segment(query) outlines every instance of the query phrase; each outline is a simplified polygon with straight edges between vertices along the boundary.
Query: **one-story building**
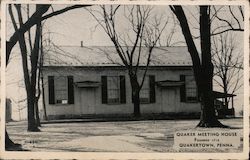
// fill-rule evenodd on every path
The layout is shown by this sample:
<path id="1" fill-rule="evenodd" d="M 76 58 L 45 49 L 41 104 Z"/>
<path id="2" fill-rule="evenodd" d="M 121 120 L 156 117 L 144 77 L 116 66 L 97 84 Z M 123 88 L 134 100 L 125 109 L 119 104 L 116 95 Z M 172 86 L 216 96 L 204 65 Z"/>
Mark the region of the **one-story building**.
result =
<path id="1" fill-rule="evenodd" d="M 44 61 L 44 65 L 42 70 L 45 87 L 45 98 L 47 114 L 49 119 L 101 116 L 128 115 L 133 114 L 133 108 L 131 87 L 127 71 L 121 64 L 121 60 L 116 53 L 114 47 L 94 46 L 89 47 L 77 46 L 62 46 L 50 48 L 45 52 Z M 140 94 L 141 106 L 141 114 L 155 114 L 176 115 L 180 114 L 187 115 L 196 115 L 200 113 L 200 104 L 198 101 L 196 84 L 193 74 L 191 58 L 186 47 L 156 47 L 153 50 L 145 81 Z M 145 68 L 147 56 L 142 56 L 140 63 L 140 69 L 142 72 Z M 147 55 L 147 47 L 142 47 L 142 55 Z M 141 73 L 138 78 L 141 79 Z"/>

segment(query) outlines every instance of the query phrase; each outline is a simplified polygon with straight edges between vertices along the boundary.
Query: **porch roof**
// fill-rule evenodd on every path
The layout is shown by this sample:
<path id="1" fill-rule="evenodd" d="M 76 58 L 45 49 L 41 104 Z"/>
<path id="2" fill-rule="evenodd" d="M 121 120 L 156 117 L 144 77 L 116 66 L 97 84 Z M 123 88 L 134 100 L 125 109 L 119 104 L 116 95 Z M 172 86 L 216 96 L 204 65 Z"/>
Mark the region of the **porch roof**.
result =
<path id="1" fill-rule="evenodd" d="M 213 90 L 213 94 L 215 98 L 224 98 L 237 96 L 234 94 L 226 94 L 222 92 L 214 91 Z"/>
<path id="2" fill-rule="evenodd" d="M 156 84 L 161 87 L 176 87 L 180 86 L 184 84 L 184 81 L 180 81 L 170 80 L 165 80 L 161 81 L 157 81 Z"/>
<path id="3" fill-rule="evenodd" d="M 78 87 L 81 88 L 92 88 L 99 87 L 101 83 L 96 81 L 80 81 L 78 82 L 73 83 Z"/>
<path id="4" fill-rule="evenodd" d="M 51 46 L 50 48 L 46 48 L 44 52 L 44 66 L 119 66 L 123 65 L 121 60 L 119 56 L 116 51 L 115 47 L 111 46 L 59 46 L 55 47 Z M 150 66 L 192 66 L 192 61 L 189 53 L 186 46 L 179 46 L 177 47 L 155 47 L 153 50 L 151 55 Z M 148 54 L 148 47 L 142 47 L 141 52 L 141 57 L 139 66 L 146 66 Z M 133 47 L 123 47 L 124 51 L 129 50 L 130 51 Z M 134 54 L 135 55 L 138 55 L 138 47 L 137 47 Z M 137 56 L 135 56 L 133 62 L 135 63 L 137 60 Z"/>

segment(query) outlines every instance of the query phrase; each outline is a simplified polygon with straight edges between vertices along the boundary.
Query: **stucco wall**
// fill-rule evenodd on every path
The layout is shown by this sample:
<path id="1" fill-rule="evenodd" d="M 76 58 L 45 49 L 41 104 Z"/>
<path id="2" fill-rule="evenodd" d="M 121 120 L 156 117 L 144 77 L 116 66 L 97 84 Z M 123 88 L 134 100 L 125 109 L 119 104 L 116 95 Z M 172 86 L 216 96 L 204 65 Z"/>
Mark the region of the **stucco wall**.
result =
<path id="1" fill-rule="evenodd" d="M 45 98 L 47 113 L 48 116 L 59 115 L 78 115 L 85 114 L 81 104 L 80 93 L 81 88 L 74 87 L 74 91 L 75 103 L 70 105 L 68 104 L 54 104 L 52 105 L 48 104 L 48 76 L 74 76 L 74 82 L 85 81 L 96 81 L 101 82 L 101 76 L 114 76 L 125 75 L 126 79 L 126 104 L 102 104 L 101 95 L 101 86 L 94 89 L 94 96 L 90 96 L 87 98 L 91 101 L 94 101 L 95 104 L 93 108 L 91 108 L 91 114 L 133 114 L 133 105 L 131 95 L 131 88 L 129 78 L 127 72 L 121 69 L 101 68 L 102 67 L 94 68 L 81 67 L 75 68 L 59 67 L 55 67 L 47 68 L 47 67 L 43 69 L 44 82 L 45 86 Z M 191 67 L 175 68 L 177 67 L 160 67 L 154 68 L 148 70 L 147 75 L 155 75 L 155 81 L 172 80 L 180 80 L 180 74 L 191 75 L 192 73 Z M 155 90 L 156 98 L 156 102 L 147 104 L 141 104 L 141 113 L 160 113 L 164 112 L 164 107 L 169 107 L 162 103 L 162 88 L 156 86 Z M 178 103 L 175 104 L 175 108 L 174 112 L 184 112 L 188 113 L 200 111 L 200 103 L 184 103 L 180 102 L 179 89 L 177 89 L 176 92 Z"/>

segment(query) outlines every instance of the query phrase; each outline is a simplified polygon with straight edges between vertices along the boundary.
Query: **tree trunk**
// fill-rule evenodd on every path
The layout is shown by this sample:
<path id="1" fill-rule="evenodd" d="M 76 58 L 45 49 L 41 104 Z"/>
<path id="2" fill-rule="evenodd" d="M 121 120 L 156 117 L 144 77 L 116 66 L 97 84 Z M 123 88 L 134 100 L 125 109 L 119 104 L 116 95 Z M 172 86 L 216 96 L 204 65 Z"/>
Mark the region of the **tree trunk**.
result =
<path id="1" fill-rule="evenodd" d="M 48 120 L 46 109 L 45 99 L 44 88 L 44 84 L 42 72 L 41 73 L 42 77 L 41 75 L 41 81 L 42 85 L 41 83 L 42 87 L 42 101 L 44 113 L 44 119 L 47 120 Z M 43 56 L 42 54 L 41 56 Z"/>
<path id="2" fill-rule="evenodd" d="M 10 139 L 6 130 L 5 131 L 5 143 L 6 147 L 14 145 L 14 142 Z"/>
<path id="3" fill-rule="evenodd" d="M 227 87 L 228 89 L 227 85 L 226 78 L 223 79 L 223 84 L 224 88 L 222 89 L 224 89 L 224 93 L 225 97 L 224 101 L 226 109 L 228 109 L 228 103 L 229 99 L 227 97 L 228 92 L 226 91 L 228 90 Z"/>
<path id="4" fill-rule="evenodd" d="M 211 78 L 210 80 L 206 80 L 204 77 L 205 82 L 204 80 L 203 86 L 201 86 L 202 93 L 201 94 L 201 115 L 199 124 L 196 126 L 201 127 L 226 127 L 218 121 L 216 115 L 215 116 L 214 100 L 212 92 Z"/>
<path id="5" fill-rule="evenodd" d="M 38 104 L 39 99 L 40 98 L 36 97 L 34 107 L 35 105 L 35 117 L 36 123 L 38 127 L 41 127 L 40 119 L 39 115 L 39 111 Z"/>
<path id="6" fill-rule="evenodd" d="M 27 95 L 28 107 L 27 111 L 28 113 L 28 131 L 37 132 L 35 131 L 40 131 L 37 125 L 35 118 L 34 105 L 35 99 L 34 90 L 29 91 L 27 91 L 32 93 L 27 94 L 28 96 Z"/>
<path id="7" fill-rule="evenodd" d="M 140 117 L 141 113 L 140 112 L 140 102 L 139 93 L 138 89 L 134 89 L 132 92 L 133 97 L 134 109 L 134 116 L 136 117 Z"/>
<path id="8" fill-rule="evenodd" d="M 21 148 L 21 144 L 14 143 L 10 138 L 6 130 L 5 131 L 5 149 L 7 150 L 11 150 L 9 149 L 13 150 L 15 148 Z"/>
<path id="9" fill-rule="evenodd" d="M 16 30 L 13 35 L 10 37 L 9 41 L 6 41 L 6 66 L 8 64 L 11 52 L 16 43 L 18 42 L 20 37 L 22 42 L 21 43 L 24 42 L 24 33 L 26 32 L 33 26 L 39 22 L 41 23 L 41 18 L 45 12 L 46 13 L 48 11 L 51 5 L 38 5 L 38 6 L 34 14 L 28 19 L 26 23 L 19 28 L 17 32 Z M 7 132 L 5 129 L 5 142 L 6 148 L 10 147 L 11 146 L 22 146 L 19 144 L 13 143 L 9 137 Z M 79 8 L 79 6 L 75 5 L 75 7 L 68 8 L 63 9 L 56 14 L 52 15 L 51 17 L 55 15 L 61 14 L 75 8 Z M 31 108 L 32 107 L 31 103 L 28 103 L 28 108 Z M 33 128 L 36 130 L 40 130 L 36 127 L 30 127 Z M 27 85 L 27 81 L 28 82 L 26 79 L 25 85 Z M 19 42 L 19 45 L 23 45 L 21 44 Z M 21 53 L 23 48 L 22 49 L 21 47 Z M 90 5 L 86 5 L 84 6 L 88 6 Z M 32 125 L 33 121 L 32 123 L 29 125 Z M 48 16 L 46 19 L 49 18 Z M 44 17 L 43 21 L 45 19 Z M 26 53 L 27 49 L 25 52 Z M 29 118 L 29 113 L 28 116 Z M 28 110 L 30 109 L 26 109 Z M 32 128 L 31 130 L 33 130 Z M 46 114 L 45 115 L 46 117 Z"/>
<path id="10" fill-rule="evenodd" d="M 207 6 L 200 6 L 200 31 L 201 39 L 202 67 L 202 71 L 200 79 L 201 82 L 199 84 L 201 99 L 201 109 L 202 107 L 201 115 L 201 119 L 199 124 L 197 125 L 200 127 L 224 127 L 217 119 L 215 112 L 213 90 L 213 65 L 211 59 L 211 35 L 210 30 L 211 24 L 210 20 L 209 7 Z"/>
<path id="11" fill-rule="evenodd" d="M 25 86 L 27 97 L 27 105 L 28 123 L 28 131 L 39 131 L 39 130 L 36 124 L 34 116 L 34 111 L 35 93 L 36 92 L 31 82 L 29 74 L 27 58 L 27 50 L 25 42 L 24 35 L 20 35 L 19 41 L 19 45 L 21 50 L 22 60 L 23 70 L 24 76 Z"/>
<path id="12" fill-rule="evenodd" d="M 5 149 L 8 150 L 8 149 L 14 147 L 12 146 L 17 146 L 21 147 L 21 145 L 19 144 L 14 143 L 10 138 L 6 129 L 5 127 Z M 6 53 L 10 53 L 12 46 L 15 46 L 9 42 L 6 42 Z M 10 56 L 10 54 L 6 54 L 6 66 L 7 66 Z"/>
<path id="13" fill-rule="evenodd" d="M 39 76 L 41 80 L 42 96 L 42 102 L 44 113 L 44 117 L 42 117 L 46 120 L 48 120 L 46 109 L 45 99 L 44 86 L 43 72 L 41 70 L 43 67 L 43 60 L 44 56 L 43 47 L 43 27 L 41 24 L 41 28 L 40 43 L 40 67 L 39 72 L 40 76 Z"/>
<path id="14" fill-rule="evenodd" d="M 170 8 L 176 16 L 180 23 L 183 34 L 190 54 L 192 59 L 193 65 L 194 74 L 196 82 L 198 89 L 198 94 L 201 101 L 201 112 L 200 123 L 197 125 L 200 127 L 226 127 L 220 123 L 217 119 L 215 113 L 214 102 L 214 98 L 212 93 L 213 89 L 212 81 L 213 75 L 213 65 L 211 59 L 211 38 L 210 27 L 211 27 L 209 6 L 200 6 L 200 32 L 201 40 L 200 38 L 201 44 L 201 60 L 198 52 L 193 40 L 188 23 L 186 16 L 181 6 L 170 6 Z"/>
<path id="15" fill-rule="evenodd" d="M 139 84 L 137 79 L 137 75 L 132 73 L 129 74 L 130 78 L 130 81 L 132 89 L 132 101 L 134 105 L 134 115 L 135 117 L 139 117 L 141 116 L 140 109 L 140 98 L 139 93 L 140 95 L 140 89 Z"/>
<path id="16" fill-rule="evenodd" d="M 24 36 L 22 36 L 19 40 L 19 46 L 21 46 L 22 59 L 23 65 L 23 69 L 25 84 L 26 91 L 27 97 L 27 105 L 28 123 L 28 131 L 39 131 L 39 130 L 35 122 L 34 113 L 34 107 L 35 95 L 35 91 L 34 87 L 32 87 L 29 76 L 29 74 L 27 62 L 27 57 L 26 50 L 27 52 L 25 45 Z"/>
<path id="17" fill-rule="evenodd" d="M 37 113 L 38 112 L 38 108 L 36 104 L 36 85 L 38 80 L 37 79 L 38 62 L 39 54 L 40 39 L 41 31 L 41 22 L 39 23 L 37 23 L 36 28 L 35 40 L 33 49 L 31 53 L 31 71 L 30 82 L 29 86 L 31 90 L 26 92 L 28 93 L 29 91 L 28 97 L 28 131 L 40 131 L 38 128 L 38 124 L 36 123 L 35 116 L 35 109 Z M 34 108 L 37 107 L 37 109 Z"/>

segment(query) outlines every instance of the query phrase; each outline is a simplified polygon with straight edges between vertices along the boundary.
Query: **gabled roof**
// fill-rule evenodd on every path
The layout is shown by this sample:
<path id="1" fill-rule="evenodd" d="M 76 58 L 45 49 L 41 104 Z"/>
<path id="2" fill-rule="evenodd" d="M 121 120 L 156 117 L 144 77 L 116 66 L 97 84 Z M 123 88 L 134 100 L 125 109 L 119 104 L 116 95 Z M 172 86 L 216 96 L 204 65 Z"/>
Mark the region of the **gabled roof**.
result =
<path id="1" fill-rule="evenodd" d="M 119 66 L 123 64 L 115 49 L 115 47 L 111 46 L 90 46 L 86 47 L 86 46 L 82 47 L 78 46 L 61 46 L 57 47 L 46 48 L 44 52 L 44 66 Z M 180 46 L 176 47 L 155 47 L 152 52 L 151 57 L 150 66 L 192 66 L 192 63 L 190 55 L 188 52 L 187 47 Z M 140 66 L 145 66 L 147 61 L 148 53 L 148 47 L 142 47 L 141 57 L 140 62 Z M 135 54 L 138 55 L 138 48 L 136 48 Z M 128 47 L 130 48 L 125 48 L 130 50 L 133 47 Z M 137 58 L 132 61 L 136 62 Z"/>

